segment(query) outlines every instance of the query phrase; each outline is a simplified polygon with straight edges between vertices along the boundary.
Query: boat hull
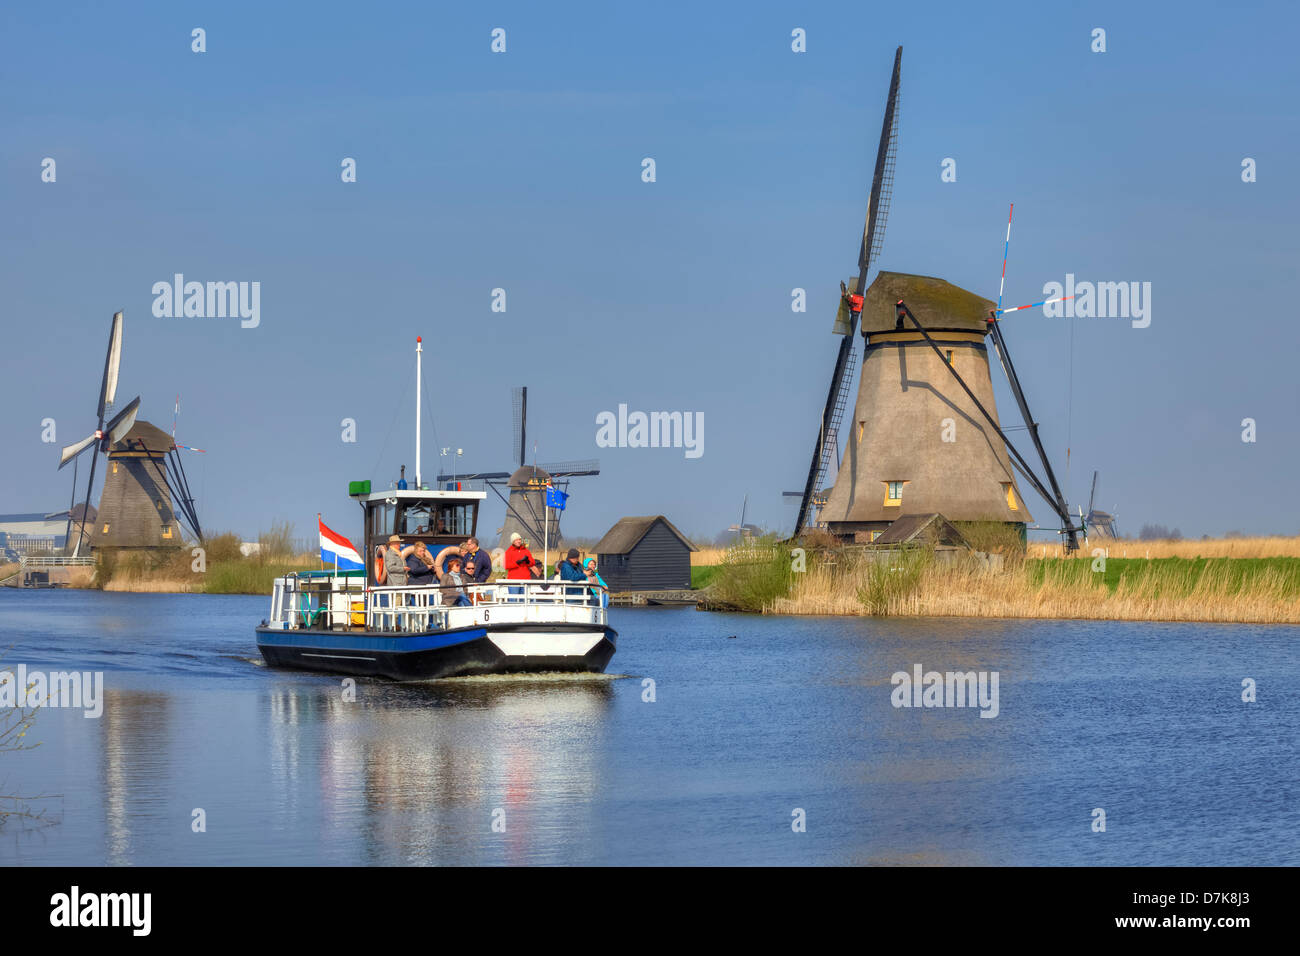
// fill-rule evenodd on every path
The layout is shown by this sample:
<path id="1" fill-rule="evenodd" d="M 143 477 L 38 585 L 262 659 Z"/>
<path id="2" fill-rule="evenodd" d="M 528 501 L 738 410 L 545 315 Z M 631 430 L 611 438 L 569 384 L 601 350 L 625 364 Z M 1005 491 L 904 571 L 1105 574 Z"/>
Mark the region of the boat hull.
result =
<path id="1" fill-rule="evenodd" d="M 615 651 L 617 632 L 608 626 L 596 624 L 555 623 L 473 627 L 410 634 L 301 628 L 287 629 L 256 627 L 258 647 L 268 665 L 341 675 L 381 677 L 401 682 L 468 676 L 517 673 L 562 672 L 603 673 Z"/>

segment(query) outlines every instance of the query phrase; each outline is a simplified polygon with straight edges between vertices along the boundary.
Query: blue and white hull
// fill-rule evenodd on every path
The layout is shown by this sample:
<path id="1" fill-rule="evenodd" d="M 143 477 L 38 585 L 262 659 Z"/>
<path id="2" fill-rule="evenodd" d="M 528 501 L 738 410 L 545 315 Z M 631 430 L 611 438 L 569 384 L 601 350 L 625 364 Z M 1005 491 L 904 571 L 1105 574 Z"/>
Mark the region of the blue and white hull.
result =
<path id="1" fill-rule="evenodd" d="M 471 588 L 476 603 L 465 607 L 442 607 L 438 588 L 380 588 L 349 590 L 350 581 L 344 576 L 288 576 L 276 582 L 271 618 L 255 629 L 259 648 L 268 665 L 352 676 L 375 676 L 404 681 L 496 674 L 550 672 L 603 672 L 616 650 L 617 631 L 607 625 L 603 593 L 589 587 L 543 583 L 479 585 Z"/>

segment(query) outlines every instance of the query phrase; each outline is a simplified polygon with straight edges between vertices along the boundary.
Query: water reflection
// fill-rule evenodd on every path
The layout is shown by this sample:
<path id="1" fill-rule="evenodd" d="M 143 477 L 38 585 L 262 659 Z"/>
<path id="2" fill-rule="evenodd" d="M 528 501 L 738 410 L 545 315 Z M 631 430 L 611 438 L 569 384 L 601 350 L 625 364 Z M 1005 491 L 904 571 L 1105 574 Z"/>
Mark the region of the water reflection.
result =
<path id="1" fill-rule="evenodd" d="M 106 861 L 110 866 L 134 863 L 136 832 L 148 821 L 161 826 L 157 809 L 163 804 L 162 791 L 171 767 L 169 742 L 172 713 L 171 697 L 160 693 L 116 689 L 105 687 L 103 713 L 96 723 L 102 739 L 100 748 Z"/>
<path id="2" fill-rule="evenodd" d="M 555 813 L 564 812 L 567 827 L 575 824 L 572 813 L 588 813 L 600 788 L 604 729 L 614 693 L 610 677 L 557 678 L 519 676 L 459 679 L 409 685 L 358 682 L 355 702 L 346 701 L 340 684 L 280 684 L 269 696 L 267 735 L 271 745 L 272 787 L 280 806 L 295 817 L 305 812 L 314 775 L 322 842 L 359 846 L 357 863 L 532 862 L 540 852 L 537 836 L 555 824 Z"/>

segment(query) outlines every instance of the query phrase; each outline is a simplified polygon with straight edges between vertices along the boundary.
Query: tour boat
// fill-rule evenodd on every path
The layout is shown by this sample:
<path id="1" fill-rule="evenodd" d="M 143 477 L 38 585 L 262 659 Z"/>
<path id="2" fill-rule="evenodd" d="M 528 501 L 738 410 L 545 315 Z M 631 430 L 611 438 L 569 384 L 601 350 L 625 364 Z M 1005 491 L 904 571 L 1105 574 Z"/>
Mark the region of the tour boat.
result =
<path id="1" fill-rule="evenodd" d="M 393 586 L 376 581 L 376 550 L 396 533 L 405 545 L 423 541 L 432 556 L 476 534 L 478 511 L 486 492 L 423 486 L 419 472 L 419 421 L 417 412 L 416 487 L 372 491 L 369 481 L 352 482 L 348 494 L 363 507 L 363 570 L 294 572 L 275 579 L 269 617 L 256 628 L 258 647 L 268 665 L 355 676 L 376 676 L 402 681 L 525 672 L 603 672 L 614 653 L 617 632 L 608 625 L 606 588 L 585 582 L 501 579 L 466 586 L 469 606 L 445 606 L 439 585 Z M 417 411 L 419 406 L 420 345 L 417 338 Z"/>

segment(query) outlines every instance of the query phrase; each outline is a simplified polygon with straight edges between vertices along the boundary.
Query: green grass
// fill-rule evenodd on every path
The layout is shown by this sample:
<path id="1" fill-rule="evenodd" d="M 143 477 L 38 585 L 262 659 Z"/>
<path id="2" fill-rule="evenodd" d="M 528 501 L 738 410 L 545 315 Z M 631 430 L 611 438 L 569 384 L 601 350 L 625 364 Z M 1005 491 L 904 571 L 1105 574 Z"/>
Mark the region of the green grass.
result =
<path id="1" fill-rule="evenodd" d="M 708 586 L 716 577 L 722 566 L 720 565 L 708 565 L 704 566 L 692 566 L 691 571 L 691 589 L 702 589 Z"/>
<path id="2" fill-rule="evenodd" d="M 1128 585 L 1149 584 L 1157 595 L 1188 596 L 1207 574 L 1222 579 L 1224 589 L 1230 592 L 1239 591 L 1271 570 L 1300 593 L 1300 558 L 1272 557 L 1268 558 L 1155 558 L 1107 558 L 1103 571 L 1093 571 L 1094 560 L 1086 558 L 1069 560 L 1053 559 L 1030 559 L 1025 562 L 1031 584 L 1041 585 L 1049 567 L 1056 578 L 1079 584 L 1090 584 L 1100 580 L 1112 595 L 1123 579 Z"/>
<path id="3" fill-rule="evenodd" d="M 270 562 L 264 563 L 246 560 L 227 560 L 210 563 L 204 577 L 203 593 L 214 594 L 272 594 L 274 579 L 293 571 L 317 570 L 319 565 L 292 567 Z"/>

